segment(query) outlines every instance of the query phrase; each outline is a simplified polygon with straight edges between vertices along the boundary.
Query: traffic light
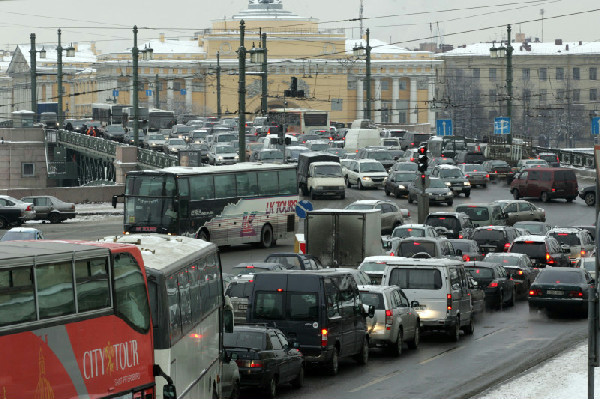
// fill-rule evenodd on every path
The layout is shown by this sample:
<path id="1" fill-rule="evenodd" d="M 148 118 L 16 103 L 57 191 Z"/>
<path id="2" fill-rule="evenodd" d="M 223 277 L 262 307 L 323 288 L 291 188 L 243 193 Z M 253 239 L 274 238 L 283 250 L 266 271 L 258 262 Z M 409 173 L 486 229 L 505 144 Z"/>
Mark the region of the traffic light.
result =
<path id="1" fill-rule="evenodd" d="M 418 148 L 418 168 L 419 172 L 424 173 L 425 173 L 428 167 L 427 147 L 425 143 Z"/>

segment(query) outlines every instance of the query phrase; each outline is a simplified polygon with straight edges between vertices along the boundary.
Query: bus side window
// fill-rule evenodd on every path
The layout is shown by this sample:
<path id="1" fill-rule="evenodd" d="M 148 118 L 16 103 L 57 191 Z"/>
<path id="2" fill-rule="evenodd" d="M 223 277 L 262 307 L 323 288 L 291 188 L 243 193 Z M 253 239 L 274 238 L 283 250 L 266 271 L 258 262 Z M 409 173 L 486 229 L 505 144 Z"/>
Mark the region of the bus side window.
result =
<path id="1" fill-rule="evenodd" d="M 189 186 L 189 182 L 187 178 L 179 178 L 178 181 L 179 196 L 182 197 L 189 197 L 190 193 Z"/>
<path id="2" fill-rule="evenodd" d="M 274 195 L 278 194 L 279 186 L 277 172 L 275 171 L 260 171 L 262 172 L 257 172 L 258 176 L 259 188 L 261 195 Z"/>
<path id="3" fill-rule="evenodd" d="M 168 299 L 170 332 L 171 342 L 175 342 L 182 336 L 180 306 L 180 299 L 177 277 L 176 275 L 171 275 L 166 278 L 167 295 Z"/>
<path id="4" fill-rule="evenodd" d="M 0 326 L 15 324 L 36 320 L 36 314 L 34 296 L 34 290 L 32 278 L 32 267 L 15 269 L 0 270 Z"/>
<path id="5" fill-rule="evenodd" d="M 258 193 L 257 176 L 255 172 L 243 172 L 241 173 L 237 173 L 236 176 L 237 196 L 240 197 L 256 196 Z"/>
<path id="6" fill-rule="evenodd" d="M 282 194 L 295 194 L 297 191 L 297 177 L 295 169 L 286 169 L 279 171 L 279 192 Z"/>
<path id="7" fill-rule="evenodd" d="M 75 263 L 75 270 L 77 290 L 78 311 L 82 312 L 110 307 L 110 297 L 108 275 L 108 263 L 106 258 L 98 258 L 96 259 L 77 260 Z"/>
<path id="8" fill-rule="evenodd" d="M 191 196 L 190 200 L 197 200 L 214 199 L 214 191 L 215 189 L 212 175 L 200 175 L 196 176 L 190 176 Z"/>
<path id="9" fill-rule="evenodd" d="M 236 196 L 236 189 L 235 176 L 232 174 L 225 174 L 221 175 L 214 175 L 215 193 L 215 198 L 230 198 Z"/>
<path id="10" fill-rule="evenodd" d="M 192 324 L 192 311 L 190 295 L 190 287 L 189 274 L 187 270 L 183 270 L 178 273 L 178 285 L 180 297 L 180 305 L 181 321 L 183 332 L 186 333 L 191 328 Z"/>
<path id="11" fill-rule="evenodd" d="M 149 329 L 150 323 L 150 313 L 145 284 L 144 277 L 136 260 L 129 253 L 117 253 L 114 257 L 114 271 L 115 311 L 123 320 L 138 330 L 145 333 Z"/>
<path id="12" fill-rule="evenodd" d="M 38 295 L 40 319 L 66 315 L 75 313 L 75 303 L 73 285 L 72 261 L 59 263 L 38 265 L 35 269 L 36 277 L 36 286 Z"/>
<path id="13" fill-rule="evenodd" d="M 191 287 L 190 290 L 191 307 L 192 315 L 193 322 L 196 323 L 200 321 L 202 317 L 202 305 L 201 294 L 202 274 L 197 262 L 188 268 Z"/>

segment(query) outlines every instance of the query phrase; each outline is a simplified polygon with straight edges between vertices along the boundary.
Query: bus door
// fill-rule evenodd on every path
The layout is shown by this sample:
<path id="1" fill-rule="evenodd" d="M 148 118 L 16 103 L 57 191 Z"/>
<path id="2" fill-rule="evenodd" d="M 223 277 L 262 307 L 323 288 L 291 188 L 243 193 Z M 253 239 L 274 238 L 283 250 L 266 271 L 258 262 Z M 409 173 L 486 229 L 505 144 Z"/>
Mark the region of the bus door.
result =
<path id="1" fill-rule="evenodd" d="M 188 178 L 178 178 L 178 207 L 177 211 L 179 218 L 179 231 L 184 232 L 188 231 L 190 227 L 190 208 L 189 210 L 190 196 L 189 182 Z"/>

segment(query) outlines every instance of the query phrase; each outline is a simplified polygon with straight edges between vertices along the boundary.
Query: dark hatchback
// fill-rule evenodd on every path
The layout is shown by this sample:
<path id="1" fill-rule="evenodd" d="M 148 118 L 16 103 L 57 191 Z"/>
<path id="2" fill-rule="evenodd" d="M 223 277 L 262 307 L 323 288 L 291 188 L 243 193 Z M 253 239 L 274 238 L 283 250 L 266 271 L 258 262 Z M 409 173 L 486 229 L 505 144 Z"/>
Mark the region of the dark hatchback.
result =
<path id="1" fill-rule="evenodd" d="M 233 333 L 224 333 L 223 344 L 227 354 L 237 363 L 240 376 L 240 386 L 245 387 L 256 387 L 264 390 L 268 399 L 276 396 L 278 385 L 290 383 L 295 387 L 302 387 L 304 378 L 303 356 L 299 350 L 291 347 L 282 332 L 275 328 L 256 325 L 242 325 L 234 327 Z"/>
<path id="2" fill-rule="evenodd" d="M 479 227 L 474 230 L 472 238 L 477 242 L 482 252 L 486 254 L 492 252 L 507 252 L 513 240 L 519 236 L 515 228 L 507 226 L 488 226 L 486 227 Z"/>
<path id="3" fill-rule="evenodd" d="M 454 248 L 460 250 L 462 254 L 463 261 L 467 262 L 472 261 L 482 261 L 485 255 L 481 251 L 476 241 L 469 239 L 449 239 Z"/>
<path id="4" fill-rule="evenodd" d="M 523 296 L 527 296 L 530 287 L 538 273 L 538 270 L 533 269 L 532 264 L 528 256 L 524 254 L 512 253 L 491 253 L 486 255 L 484 261 L 492 263 L 500 263 L 504 268 L 509 276 L 515 283 L 517 291 L 517 295 Z"/>
<path id="5" fill-rule="evenodd" d="M 530 288 L 528 298 L 529 307 L 530 311 L 545 310 L 550 313 L 556 313 L 563 312 L 571 314 L 575 312 L 582 317 L 587 317 L 588 308 L 588 292 L 590 285 L 594 284 L 594 281 L 587 270 L 580 268 L 562 268 L 556 267 L 542 270 Z"/>
<path id="6" fill-rule="evenodd" d="M 546 266 L 557 267 L 569 267 L 571 263 L 568 256 L 567 249 L 563 252 L 557 240 L 551 237 L 533 236 L 522 236 L 515 239 L 509 250 L 512 253 L 522 253 L 528 255 L 534 268 L 545 268 Z"/>
<path id="7" fill-rule="evenodd" d="M 408 195 L 409 189 L 409 184 L 413 183 L 417 176 L 416 172 L 404 171 L 392 171 L 389 176 L 384 186 L 384 190 L 386 195 L 390 195 L 391 194 L 399 198 L 399 197 Z"/>
<path id="8" fill-rule="evenodd" d="M 482 262 L 464 262 L 465 269 L 477 283 L 479 287 L 485 289 L 485 297 L 486 305 L 498 309 L 502 309 L 505 305 L 510 306 L 514 306 L 516 299 L 516 289 L 514 281 L 510 279 L 503 266 L 494 263 Z"/>

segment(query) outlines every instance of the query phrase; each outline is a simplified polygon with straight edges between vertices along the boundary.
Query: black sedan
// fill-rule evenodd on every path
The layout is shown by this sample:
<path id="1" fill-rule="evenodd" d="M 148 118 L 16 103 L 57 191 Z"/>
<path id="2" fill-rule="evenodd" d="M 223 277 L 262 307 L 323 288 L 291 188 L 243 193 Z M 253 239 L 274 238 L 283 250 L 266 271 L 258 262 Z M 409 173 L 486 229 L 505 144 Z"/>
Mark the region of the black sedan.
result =
<path id="1" fill-rule="evenodd" d="M 300 351 L 291 347 L 282 332 L 278 329 L 262 326 L 247 325 L 234 327 L 233 333 L 224 333 L 224 347 L 228 356 L 235 360 L 238 366 L 240 375 L 240 386 L 245 387 L 256 387 L 264 390 L 268 399 L 276 396 L 278 385 L 290 383 L 295 387 L 302 387 L 304 378 L 303 357 Z"/>
<path id="2" fill-rule="evenodd" d="M 429 187 L 427 187 L 425 191 L 429 198 L 429 203 L 445 203 L 449 206 L 452 206 L 454 195 L 448 186 L 441 179 L 435 178 L 429 178 Z M 407 198 L 409 203 L 416 202 L 421 191 L 420 184 L 414 184 L 418 181 L 415 180 L 415 182 L 410 184 Z"/>
<path id="3" fill-rule="evenodd" d="M 516 289 L 514 281 L 510 279 L 504 268 L 499 264 L 484 262 L 465 262 L 464 267 L 477 283 L 479 287 L 483 288 L 485 292 L 486 306 L 498 309 L 502 309 L 504 305 L 510 306 L 514 306 L 516 299 Z"/>
<path id="4" fill-rule="evenodd" d="M 538 273 L 533 267 L 531 261 L 527 255 L 518 253 L 488 253 L 485 258 L 484 261 L 492 263 L 500 263 L 505 269 L 510 278 L 514 280 L 517 291 L 517 296 L 526 297 L 530 287 Z"/>
<path id="5" fill-rule="evenodd" d="M 596 189 L 595 185 L 590 185 L 592 186 L 587 186 L 580 189 L 579 193 L 579 197 L 584 200 L 585 204 L 589 206 L 593 206 L 595 205 L 596 197 Z"/>
<path id="6" fill-rule="evenodd" d="M 588 291 L 590 286 L 594 281 L 587 270 L 580 268 L 571 268 L 555 267 L 545 269 L 541 271 L 530 288 L 528 298 L 529 307 L 530 311 L 545 310 L 550 313 L 557 313 L 561 312 L 572 314 L 575 312 L 582 317 L 587 317 L 588 308 Z"/>
<path id="7" fill-rule="evenodd" d="M 404 171 L 394 171 L 390 173 L 390 174 L 385 184 L 384 189 L 386 196 L 392 194 L 398 198 L 402 196 L 408 195 L 408 188 L 410 183 L 414 182 L 417 176 L 416 172 Z"/>

